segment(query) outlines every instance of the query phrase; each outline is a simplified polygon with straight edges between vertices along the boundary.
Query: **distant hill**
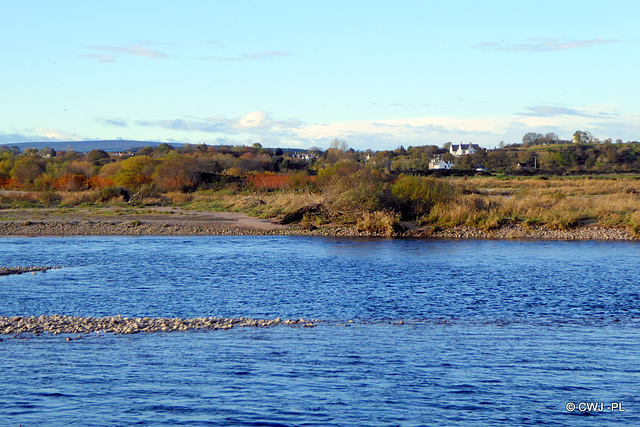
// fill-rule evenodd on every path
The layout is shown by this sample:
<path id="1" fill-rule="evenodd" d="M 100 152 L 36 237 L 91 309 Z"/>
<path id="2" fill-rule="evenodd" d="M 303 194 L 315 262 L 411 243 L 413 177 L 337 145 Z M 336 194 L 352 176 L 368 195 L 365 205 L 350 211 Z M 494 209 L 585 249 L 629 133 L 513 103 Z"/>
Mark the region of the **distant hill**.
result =
<path id="1" fill-rule="evenodd" d="M 27 149 L 32 148 L 41 149 L 46 147 L 54 149 L 56 152 L 61 151 L 73 151 L 81 153 L 86 153 L 92 150 L 97 149 L 103 150 L 107 152 L 119 152 L 146 147 L 157 147 L 166 142 L 128 140 L 88 140 L 84 141 L 54 141 L 8 143 L 0 144 L 0 146 L 11 147 L 17 147 L 23 152 Z M 307 151 L 307 149 L 299 148 L 281 148 L 285 154 L 289 154 L 302 153 Z M 181 148 L 186 144 L 171 142 L 165 143 L 175 148 Z M 268 150 L 275 150 L 276 148 L 264 147 Z"/>
<path id="2" fill-rule="evenodd" d="M 41 149 L 47 147 L 51 148 L 57 151 L 65 151 L 88 152 L 95 149 L 100 149 L 109 152 L 114 152 L 125 151 L 134 148 L 138 148 L 150 146 L 155 148 L 164 142 L 147 141 L 125 140 L 96 140 L 94 141 L 56 141 L 34 142 L 24 142 L 8 144 L 1 144 L 5 146 L 16 146 L 22 151 L 29 148 Z M 182 147 L 183 143 L 167 143 L 176 148 Z"/>

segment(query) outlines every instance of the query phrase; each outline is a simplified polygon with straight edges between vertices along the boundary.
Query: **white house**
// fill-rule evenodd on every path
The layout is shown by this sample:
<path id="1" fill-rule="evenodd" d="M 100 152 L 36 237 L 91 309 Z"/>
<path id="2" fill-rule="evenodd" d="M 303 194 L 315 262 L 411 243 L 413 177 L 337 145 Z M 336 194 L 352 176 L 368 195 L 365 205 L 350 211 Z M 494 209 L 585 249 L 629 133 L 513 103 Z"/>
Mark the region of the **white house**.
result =
<path id="1" fill-rule="evenodd" d="M 453 166 L 453 162 L 444 160 L 440 157 L 436 157 L 431 160 L 429 164 L 429 168 L 430 170 L 435 169 L 451 169 Z"/>
<path id="2" fill-rule="evenodd" d="M 464 144 L 451 144 L 450 149 L 450 153 L 455 156 L 458 156 L 474 154 L 477 149 L 481 148 L 476 144 Z"/>

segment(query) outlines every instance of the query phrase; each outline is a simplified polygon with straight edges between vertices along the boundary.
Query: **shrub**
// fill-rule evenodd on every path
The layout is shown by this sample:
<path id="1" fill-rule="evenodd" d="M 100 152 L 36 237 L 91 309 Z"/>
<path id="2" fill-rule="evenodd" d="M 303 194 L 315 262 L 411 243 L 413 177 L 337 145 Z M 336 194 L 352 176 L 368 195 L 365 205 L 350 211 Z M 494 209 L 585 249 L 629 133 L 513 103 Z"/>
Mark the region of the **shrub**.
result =
<path id="1" fill-rule="evenodd" d="M 364 212 L 361 219 L 357 222 L 356 226 L 359 232 L 360 231 L 370 232 L 387 236 L 392 236 L 402 231 L 402 227 L 400 224 L 400 218 L 398 214 L 390 211 L 376 211 L 372 212 Z"/>
<path id="2" fill-rule="evenodd" d="M 185 204 L 189 203 L 193 201 L 193 195 L 191 194 L 179 192 L 170 192 L 165 195 L 170 199 L 172 203 L 178 205 Z"/>
<path id="3" fill-rule="evenodd" d="M 293 174 L 288 177 L 287 184 L 289 188 L 300 188 L 311 187 L 316 181 L 316 176 L 310 176 L 305 172 L 298 172 Z"/>
<path id="4" fill-rule="evenodd" d="M 391 187 L 391 190 L 396 199 L 398 206 L 403 218 L 410 219 L 415 219 L 428 214 L 433 206 L 446 203 L 453 199 L 455 192 L 453 187 L 447 182 L 443 180 L 430 177 L 426 177 L 401 175 Z"/>
<path id="5" fill-rule="evenodd" d="M 142 186 L 138 191 L 129 198 L 129 203 L 136 203 L 157 205 L 162 203 L 163 199 L 162 195 L 160 191 L 155 185 L 151 184 L 147 184 Z"/>
<path id="6" fill-rule="evenodd" d="M 385 210 L 391 210 L 393 206 L 393 197 L 388 182 L 391 177 L 375 169 L 364 168 L 350 175 L 341 175 L 335 176 L 325 184 L 325 194 L 330 212 L 333 216 L 343 217 L 346 221 L 354 221 L 360 218 L 363 212 L 371 212 Z"/>
<path id="7" fill-rule="evenodd" d="M 98 200 L 100 196 L 99 192 L 92 190 L 93 191 L 71 192 L 66 192 L 60 193 L 62 199 L 59 206 L 75 206 L 88 203 L 92 203 Z"/>
<path id="8" fill-rule="evenodd" d="M 43 205 L 47 206 L 51 206 L 59 204 L 62 199 L 62 197 L 55 192 L 53 191 L 43 191 L 38 194 L 38 199 Z"/>
<path id="9" fill-rule="evenodd" d="M 100 194 L 99 199 L 100 202 L 107 202 L 117 198 L 121 198 L 125 201 L 128 201 L 130 197 L 129 191 L 123 187 L 105 187 L 100 190 Z"/>
<path id="10" fill-rule="evenodd" d="M 247 176 L 247 181 L 254 189 L 259 190 L 279 190 L 283 189 L 288 186 L 290 177 L 285 174 L 278 174 L 270 172 L 265 172 L 263 173 L 255 173 Z"/>

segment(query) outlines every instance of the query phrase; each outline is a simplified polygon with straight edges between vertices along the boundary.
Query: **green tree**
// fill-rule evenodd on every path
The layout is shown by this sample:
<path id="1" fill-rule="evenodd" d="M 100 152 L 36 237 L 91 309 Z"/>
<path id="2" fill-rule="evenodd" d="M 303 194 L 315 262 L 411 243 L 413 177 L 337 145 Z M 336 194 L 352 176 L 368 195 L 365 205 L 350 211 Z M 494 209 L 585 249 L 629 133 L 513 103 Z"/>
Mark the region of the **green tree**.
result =
<path id="1" fill-rule="evenodd" d="M 87 158 L 93 165 L 97 166 L 101 166 L 110 161 L 110 155 L 106 151 L 98 149 L 94 149 L 87 154 Z"/>

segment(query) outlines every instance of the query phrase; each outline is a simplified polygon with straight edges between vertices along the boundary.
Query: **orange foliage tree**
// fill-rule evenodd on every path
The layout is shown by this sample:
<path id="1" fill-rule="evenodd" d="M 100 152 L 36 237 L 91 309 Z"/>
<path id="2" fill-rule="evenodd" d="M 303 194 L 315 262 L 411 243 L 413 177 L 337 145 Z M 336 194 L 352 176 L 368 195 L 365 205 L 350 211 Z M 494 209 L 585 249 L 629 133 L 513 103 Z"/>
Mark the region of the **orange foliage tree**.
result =
<path id="1" fill-rule="evenodd" d="M 15 180 L 12 178 L 0 178 L 0 188 L 7 189 L 11 189 L 16 187 L 17 186 Z"/>
<path id="2" fill-rule="evenodd" d="M 65 191 L 76 191 L 80 190 L 84 188 L 86 183 L 86 178 L 84 175 L 80 174 L 67 173 L 58 178 L 53 181 L 52 185 L 55 189 Z"/>
<path id="3" fill-rule="evenodd" d="M 103 176 L 96 175 L 88 179 L 86 182 L 89 188 L 100 189 L 108 187 L 113 187 L 114 183 L 113 179 Z"/>

